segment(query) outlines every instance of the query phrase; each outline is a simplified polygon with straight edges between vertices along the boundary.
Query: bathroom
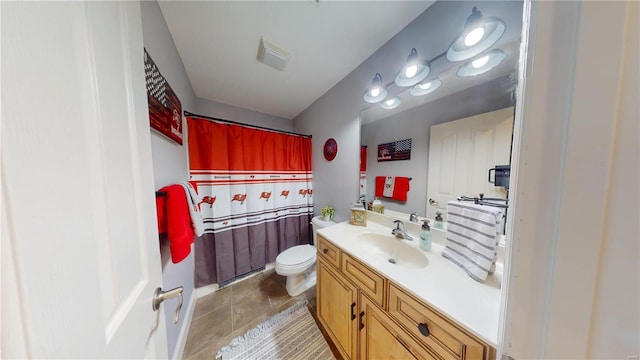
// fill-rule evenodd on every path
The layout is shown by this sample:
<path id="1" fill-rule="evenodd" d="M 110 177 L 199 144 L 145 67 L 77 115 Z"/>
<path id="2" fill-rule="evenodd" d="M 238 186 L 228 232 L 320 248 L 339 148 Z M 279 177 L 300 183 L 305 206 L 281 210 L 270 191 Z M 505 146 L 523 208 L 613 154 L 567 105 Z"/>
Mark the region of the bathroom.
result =
<path id="1" fill-rule="evenodd" d="M 517 98 L 514 142 L 521 145 L 513 150 L 524 175 L 512 178 L 511 230 L 505 256 L 511 260 L 510 276 L 503 280 L 502 314 L 504 327 L 501 352 L 515 358 L 638 358 L 638 340 L 627 340 L 638 332 L 637 318 L 638 282 L 622 283 L 617 279 L 626 274 L 638 274 L 637 262 L 638 244 L 629 241 L 637 238 L 637 225 L 631 226 L 638 205 L 626 203 L 624 189 L 637 199 L 637 124 L 632 121 L 638 110 L 631 104 L 637 96 L 637 85 L 619 80 L 619 74 L 637 75 L 637 3 L 619 3 L 607 6 L 602 3 L 525 3 L 525 8 L 531 7 L 531 31 L 525 84 L 519 83 L 526 91 Z M 358 197 L 358 169 L 361 125 L 362 95 L 373 74 L 381 71 L 386 82 L 391 81 L 393 69 L 384 69 L 374 61 L 351 73 L 292 120 L 202 99 L 195 94 L 161 11 L 162 5 L 153 1 L 140 3 L 144 45 L 180 99 L 183 109 L 226 119 L 243 119 L 255 125 L 313 135 L 314 211 L 317 216 L 323 205 L 330 204 L 336 208 L 335 221 L 348 221 L 352 204 Z M 200 291 L 193 284 L 193 257 L 176 264 L 163 260 L 162 288 L 184 287 L 184 303 L 178 324 L 171 325 L 176 300 L 167 301 L 164 306 L 169 357 L 179 358 L 187 338 L 189 309 L 193 310 Z M 153 132 L 150 141 L 153 177 L 156 187 L 185 180 L 189 170 L 186 149 Z M 330 162 L 323 159 L 323 145 L 328 138 L 334 138 L 338 145 L 338 155 Z M 613 61 L 616 65 L 593 76 L 588 69 L 599 63 Z M 607 96 L 586 86 L 592 81 L 601 84 Z M 16 257 L 20 260 L 22 242 L 15 241 Z M 601 23 L 609 25 L 604 33 L 593 34 Z M 601 42 L 595 46 L 586 39 L 595 34 Z M 579 120 L 588 121 L 589 131 L 576 124 Z M 581 144 L 598 141 L 595 150 Z M 12 189 L 11 176 L 2 171 Z M 52 213 L 56 210 L 43 203 L 44 209 Z M 47 354 L 36 347 L 32 354 Z M 624 294 L 622 304 L 614 294 Z M 625 89 L 621 96 L 613 89 Z M 44 190 L 55 193 L 47 184 Z M 601 169 L 610 169 L 604 177 Z M 586 160 L 579 154 L 589 154 Z"/>

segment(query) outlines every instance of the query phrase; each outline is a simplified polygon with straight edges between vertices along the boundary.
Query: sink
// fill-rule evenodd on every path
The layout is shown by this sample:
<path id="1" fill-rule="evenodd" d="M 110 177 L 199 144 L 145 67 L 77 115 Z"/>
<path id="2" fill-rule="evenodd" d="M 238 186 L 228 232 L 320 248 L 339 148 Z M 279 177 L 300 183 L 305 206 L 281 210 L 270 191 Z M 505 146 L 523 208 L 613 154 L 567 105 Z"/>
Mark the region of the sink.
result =
<path id="1" fill-rule="evenodd" d="M 405 240 L 401 240 L 392 235 L 388 235 L 377 233 L 364 233 L 357 236 L 356 241 L 362 242 L 363 246 L 363 250 L 375 256 L 380 257 L 389 262 L 398 266 L 408 268 L 423 268 L 427 266 L 428 262 L 426 255 L 421 252 L 418 248 L 408 245 Z"/>

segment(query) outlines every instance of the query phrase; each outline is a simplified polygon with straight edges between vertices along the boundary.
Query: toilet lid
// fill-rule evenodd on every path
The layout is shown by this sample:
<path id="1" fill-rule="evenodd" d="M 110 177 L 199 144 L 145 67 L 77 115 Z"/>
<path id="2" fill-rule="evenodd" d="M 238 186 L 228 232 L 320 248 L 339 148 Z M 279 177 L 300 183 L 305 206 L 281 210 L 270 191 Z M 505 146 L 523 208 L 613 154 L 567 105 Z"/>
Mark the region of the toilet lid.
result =
<path id="1" fill-rule="evenodd" d="M 290 248 L 286 250 L 278 255 L 276 261 L 278 265 L 287 267 L 290 266 L 294 266 L 315 261 L 316 255 L 316 248 L 311 245 L 299 245 Z"/>

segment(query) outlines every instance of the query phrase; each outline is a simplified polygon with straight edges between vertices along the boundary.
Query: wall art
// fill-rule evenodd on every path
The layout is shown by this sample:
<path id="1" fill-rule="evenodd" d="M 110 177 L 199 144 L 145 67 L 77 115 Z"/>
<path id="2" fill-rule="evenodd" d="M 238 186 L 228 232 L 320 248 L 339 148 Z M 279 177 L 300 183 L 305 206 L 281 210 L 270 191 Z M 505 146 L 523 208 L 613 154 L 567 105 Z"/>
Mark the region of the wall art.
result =
<path id="1" fill-rule="evenodd" d="M 183 142 L 183 128 L 181 103 L 169 84 L 160 72 L 158 68 L 145 49 L 144 52 L 144 64 L 148 103 L 150 123 L 151 128 L 154 129 L 165 136 L 181 145 Z"/>
<path id="2" fill-rule="evenodd" d="M 377 158 L 378 162 L 388 161 L 403 160 L 410 160 L 411 154 L 411 139 L 407 139 L 378 145 L 378 149 Z"/>

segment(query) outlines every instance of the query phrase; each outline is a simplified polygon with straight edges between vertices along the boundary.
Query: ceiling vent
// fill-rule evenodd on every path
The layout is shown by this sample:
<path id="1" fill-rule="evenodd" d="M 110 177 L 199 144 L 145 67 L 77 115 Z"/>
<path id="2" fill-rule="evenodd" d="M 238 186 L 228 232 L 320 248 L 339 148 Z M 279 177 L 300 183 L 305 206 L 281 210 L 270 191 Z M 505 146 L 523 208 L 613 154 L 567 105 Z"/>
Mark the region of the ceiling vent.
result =
<path id="1" fill-rule="evenodd" d="M 257 60 L 258 60 L 274 68 L 282 71 L 285 67 L 288 62 L 290 55 L 290 53 L 269 41 L 261 37 L 258 52 Z"/>

